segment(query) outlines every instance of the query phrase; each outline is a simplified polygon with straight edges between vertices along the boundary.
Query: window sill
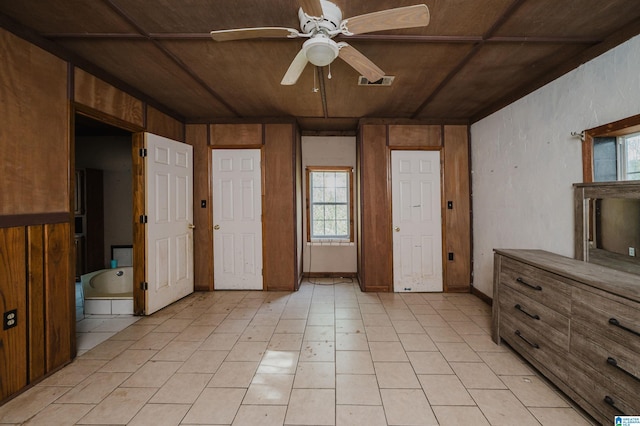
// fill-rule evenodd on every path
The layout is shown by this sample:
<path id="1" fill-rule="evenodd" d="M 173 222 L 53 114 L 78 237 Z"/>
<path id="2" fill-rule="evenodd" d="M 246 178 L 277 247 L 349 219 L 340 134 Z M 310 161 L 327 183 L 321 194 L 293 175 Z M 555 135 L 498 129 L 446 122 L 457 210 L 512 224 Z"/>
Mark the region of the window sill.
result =
<path id="1" fill-rule="evenodd" d="M 346 246 L 344 247 L 350 246 L 354 246 L 354 242 L 349 241 L 351 240 L 329 239 L 325 239 L 327 240 L 314 240 L 306 243 L 308 247 L 309 246 Z"/>

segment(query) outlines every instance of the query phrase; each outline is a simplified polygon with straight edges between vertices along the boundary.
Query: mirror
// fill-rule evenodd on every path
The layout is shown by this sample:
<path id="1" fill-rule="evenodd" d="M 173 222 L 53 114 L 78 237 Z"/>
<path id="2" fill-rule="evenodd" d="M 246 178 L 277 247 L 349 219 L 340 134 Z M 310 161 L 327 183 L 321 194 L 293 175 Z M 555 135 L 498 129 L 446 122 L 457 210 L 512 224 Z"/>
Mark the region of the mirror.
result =
<path id="1" fill-rule="evenodd" d="M 575 255 L 577 259 L 640 275 L 640 181 L 624 181 L 620 182 L 588 183 L 574 184 L 574 196 L 576 220 L 575 245 Z"/>

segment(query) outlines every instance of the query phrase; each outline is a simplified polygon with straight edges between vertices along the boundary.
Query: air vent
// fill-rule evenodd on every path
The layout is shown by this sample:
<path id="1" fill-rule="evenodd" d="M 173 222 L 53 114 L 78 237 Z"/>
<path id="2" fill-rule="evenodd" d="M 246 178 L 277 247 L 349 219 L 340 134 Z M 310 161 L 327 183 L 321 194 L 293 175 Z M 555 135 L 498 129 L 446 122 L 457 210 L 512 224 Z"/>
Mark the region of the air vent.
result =
<path id="1" fill-rule="evenodd" d="M 369 81 L 366 77 L 362 76 L 359 76 L 358 83 L 358 85 L 363 86 L 390 86 L 393 82 L 395 78 L 395 76 L 385 76 L 378 80 L 373 82 Z"/>

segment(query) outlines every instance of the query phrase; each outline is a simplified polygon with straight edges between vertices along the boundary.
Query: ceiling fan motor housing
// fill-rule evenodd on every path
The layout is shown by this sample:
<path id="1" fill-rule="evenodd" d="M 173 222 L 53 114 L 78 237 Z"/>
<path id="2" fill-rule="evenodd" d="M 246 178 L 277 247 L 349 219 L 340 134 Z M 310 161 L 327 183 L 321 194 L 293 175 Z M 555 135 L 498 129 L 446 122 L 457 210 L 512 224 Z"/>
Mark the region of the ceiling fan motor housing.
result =
<path id="1" fill-rule="evenodd" d="M 339 7 L 330 1 L 325 0 L 321 0 L 321 3 L 323 11 L 323 17 L 318 19 L 307 15 L 300 7 L 299 12 L 300 27 L 303 33 L 307 34 L 312 33 L 325 33 L 334 32 L 339 29 L 342 21 L 342 13 Z"/>

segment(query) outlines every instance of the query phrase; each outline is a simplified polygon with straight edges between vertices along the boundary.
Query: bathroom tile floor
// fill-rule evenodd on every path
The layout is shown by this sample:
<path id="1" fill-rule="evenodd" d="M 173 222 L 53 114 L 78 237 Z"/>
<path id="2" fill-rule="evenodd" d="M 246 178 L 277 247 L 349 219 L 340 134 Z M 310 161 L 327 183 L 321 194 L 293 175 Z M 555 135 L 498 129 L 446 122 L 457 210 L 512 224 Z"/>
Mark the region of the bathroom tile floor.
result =
<path id="1" fill-rule="evenodd" d="M 593 423 L 505 346 L 496 346 L 489 337 L 490 307 L 470 294 L 414 294 L 362 293 L 356 284 L 319 284 L 304 283 L 298 293 L 274 292 L 223 291 L 195 293 L 151 316 L 116 322 L 122 331 L 111 330 L 107 322 L 118 318 L 88 318 L 78 323 L 79 333 L 108 333 L 109 337 L 42 382 L 0 407 L 0 424 L 59 425 L 357 425 L 588 425 Z"/>

